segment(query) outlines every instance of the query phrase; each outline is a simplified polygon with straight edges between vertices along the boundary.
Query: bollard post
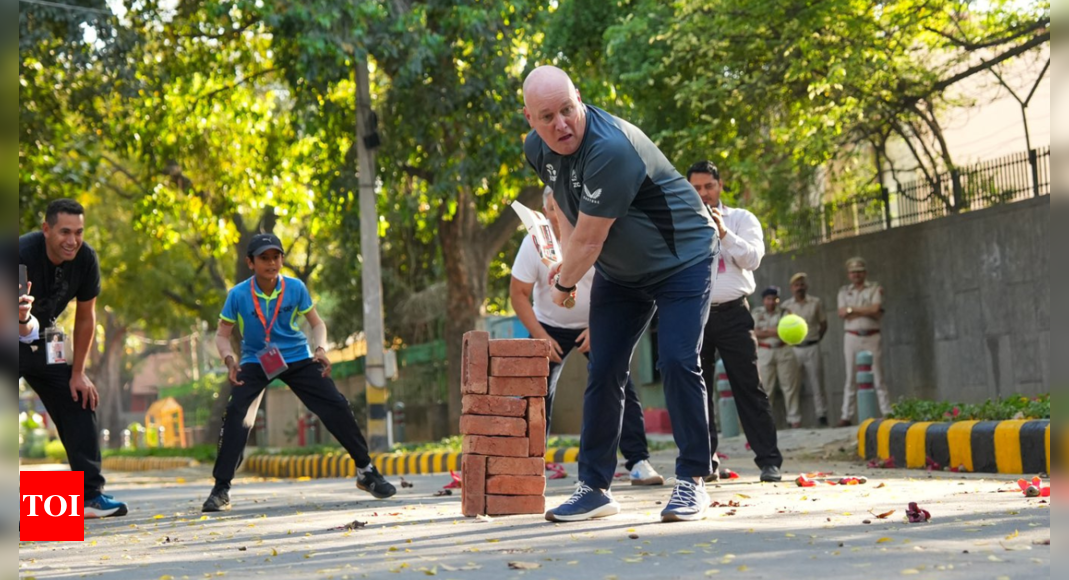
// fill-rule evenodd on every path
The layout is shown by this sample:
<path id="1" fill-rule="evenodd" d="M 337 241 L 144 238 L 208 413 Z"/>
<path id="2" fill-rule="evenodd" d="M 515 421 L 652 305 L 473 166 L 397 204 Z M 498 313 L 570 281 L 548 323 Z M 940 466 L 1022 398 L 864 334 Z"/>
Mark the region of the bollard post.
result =
<path id="1" fill-rule="evenodd" d="M 402 401 L 395 404 L 393 412 L 393 422 L 395 438 L 395 442 L 402 443 L 406 441 L 406 426 L 405 405 Z"/>
<path id="2" fill-rule="evenodd" d="M 857 380 L 858 414 L 859 424 L 869 419 L 875 419 L 880 417 L 878 398 L 874 388 L 873 353 L 866 351 L 857 353 Z"/>
<path id="3" fill-rule="evenodd" d="M 122 433 L 122 449 L 132 449 L 132 443 L 131 439 L 132 435 L 131 431 L 129 429 L 125 429 Z"/>
<path id="4" fill-rule="evenodd" d="M 723 438 L 731 438 L 741 436 L 741 429 L 736 404 L 724 365 L 722 360 L 717 362 L 716 371 L 716 388 L 718 395 L 718 403 L 720 418 L 720 428 Z"/>
<path id="5" fill-rule="evenodd" d="M 104 448 L 110 448 L 110 430 L 104 428 L 101 432 L 101 440 Z"/>

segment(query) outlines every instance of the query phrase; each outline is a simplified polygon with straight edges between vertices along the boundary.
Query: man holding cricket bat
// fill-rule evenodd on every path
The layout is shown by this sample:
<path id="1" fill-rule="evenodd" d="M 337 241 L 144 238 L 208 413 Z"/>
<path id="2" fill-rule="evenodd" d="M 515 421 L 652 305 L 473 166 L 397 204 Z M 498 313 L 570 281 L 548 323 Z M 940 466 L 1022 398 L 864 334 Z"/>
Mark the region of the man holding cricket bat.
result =
<path id="1" fill-rule="evenodd" d="M 547 514 L 547 520 L 567 522 L 612 516 L 621 511 L 610 490 L 617 462 L 625 405 L 625 390 L 634 349 L 655 313 L 660 313 L 659 362 L 676 443 L 681 452 L 675 469 L 678 483 L 661 517 L 664 522 L 703 520 L 710 503 L 703 479 L 713 472 L 705 387 L 699 357 L 714 279 L 713 260 L 719 249 L 716 228 L 695 191 L 644 133 L 629 123 L 584 103 L 567 73 L 549 66 L 533 70 L 524 84 L 524 114 L 532 129 L 525 141 L 525 157 L 552 192 L 561 214 L 563 261 L 551 268 L 552 301 L 562 308 L 574 303 L 573 292 L 590 267 L 597 267 L 591 291 L 590 331 L 591 359 L 580 448 L 579 485 L 572 498 Z"/>

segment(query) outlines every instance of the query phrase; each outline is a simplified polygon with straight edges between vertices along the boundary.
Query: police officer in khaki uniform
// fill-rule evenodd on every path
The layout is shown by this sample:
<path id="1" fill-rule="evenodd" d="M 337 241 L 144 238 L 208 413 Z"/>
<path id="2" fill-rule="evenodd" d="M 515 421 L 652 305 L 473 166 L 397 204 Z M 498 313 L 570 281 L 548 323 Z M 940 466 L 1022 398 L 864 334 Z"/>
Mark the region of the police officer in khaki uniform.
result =
<path id="1" fill-rule="evenodd" d="M 862 258 L 856 257 L 847 261 L 847 269 L 851 284 L 842 287 L 838 296 L 839 317 L 845 321 L 844 353 L 846 361 L 846 379 L 842 417 L 839 427 L 851 426 L 856 413 L 857 370 L 856 359 L 858 352 L 867 351 L 872 352 L 874 381 L 881 411 L 886 416 L 892 412 L 889 392 L 883 380 L 882 363 L 881 322 L 885 312 L 883 306 L 883 289 L 878 283 L 867 281 L 867 264 Z"/>
<path id="2" fill-rule="evenodd" d="M 792 349 L 779 339 L 778 328 L 780 320 L 786 313 L 780 305 L 779 288 L 770 287 L 762 293 L 764 307 L 754 311 L 755 333 L 758 340 L 758 363 L 761 379 L 771 396 L 777 387 L 782 390 L 791 427 L 797 429 L 801 427 L 801 386 L 798 362 Z"/>
<path id="3" fill-rule="evenodd" d="M 803 342 L 792 349 L 798 361 L 800 371 L 813 395 L 815 408 L 820 427 L 829 427 L 827 403 L 823 385 L 823 375 L 822 358 L 819 345 L 828 330 L 827 316 L 821 299 L 808 294 L 808 276 L 804 273 L 797 273 L 791 279 L 792 298 L 782 303 L 784 311 L 801 317 L 806 321 L 809 331 Z"/>

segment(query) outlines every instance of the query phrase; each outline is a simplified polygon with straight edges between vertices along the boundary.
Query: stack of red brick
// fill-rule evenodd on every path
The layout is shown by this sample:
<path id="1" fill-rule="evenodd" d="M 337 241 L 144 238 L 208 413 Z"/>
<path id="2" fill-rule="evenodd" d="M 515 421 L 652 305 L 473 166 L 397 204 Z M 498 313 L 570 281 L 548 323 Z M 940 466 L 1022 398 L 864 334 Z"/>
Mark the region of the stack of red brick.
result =
<path id="1" fill-rule="evenodd" d="M 550 348 L 549 343 L 541 340 L 490 340 L 486 332 L 470 332 L 464 337 L 463 370 L 463 411 L 460 428 L 463 439 L 462 477 L 463 483 L 463 512 L 466 517 L 540 514 L 545 512 L 546 395 Z"/>

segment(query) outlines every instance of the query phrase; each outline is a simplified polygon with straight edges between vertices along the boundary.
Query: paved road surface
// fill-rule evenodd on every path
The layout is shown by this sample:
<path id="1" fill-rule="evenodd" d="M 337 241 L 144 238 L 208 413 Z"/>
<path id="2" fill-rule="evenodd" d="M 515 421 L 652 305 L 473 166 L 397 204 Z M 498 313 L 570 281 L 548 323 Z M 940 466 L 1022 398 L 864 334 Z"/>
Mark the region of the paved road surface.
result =
<path id="1" fill-rule="evenodd" d="M 449 478 L 430 476 L 407 478 L 416 485 L 390 501 L 374 501 L 355 489 L 352 482 L 336 480 L 295 482 L 248 479 L 235 484 L 233 513 L 203 518 L 198 509 L 210 487 L 206 469 L 156 476 L 113 474 L 112 493 L 133 505 L 129 518 L 88 523 L 86 544 L 20 544 L 18 554 L 21 578 L 98 578 L 132 580 L 227 578 L 345 579 L 434 577 L 459 580 L 539 579 L 580 580 L 705 578 L 804 579 L 831 576 L 872 580 L 914 576 L 938 579 L 1050 578 L 1050 505 L 1024 497 L 1007 478 L 900 471 L 870 471 L 850 462 L 795 463 L 793 473 L 818 469 L 869 476 L 868 486 L 801 489 L 792 482 L 767 486 L 756 482 L 756 470 L 734 460 L 744 478 L 712 490 L 713 501 L 738 502 L 739 508 L 715 508 L 706 522 L 662 525 L 657 516 L 671 489 L 617 486 L 616 495 L 625 509 L 621 516 L 596 522 L 554 525 L 534 516 L 479 520 L 461 518 L 459 497 L 432 497 Z M 930 525 L 906 525 L 904 509 L 913 500 L 934 513 Z M 570 479 L 552 482 L 548 494 L 551 507 L 566 499 L 575 483 L 573 464 Z M 671 454 L 658 454 L 653 463 L 664 472 L 670 471 Z M 352 532 L 335 529 L 357 520 L 368 526 Z M 534 569 L 510 571 L 510 562 Z M 873 516 L 895 510 L 885 521 Z"/>

